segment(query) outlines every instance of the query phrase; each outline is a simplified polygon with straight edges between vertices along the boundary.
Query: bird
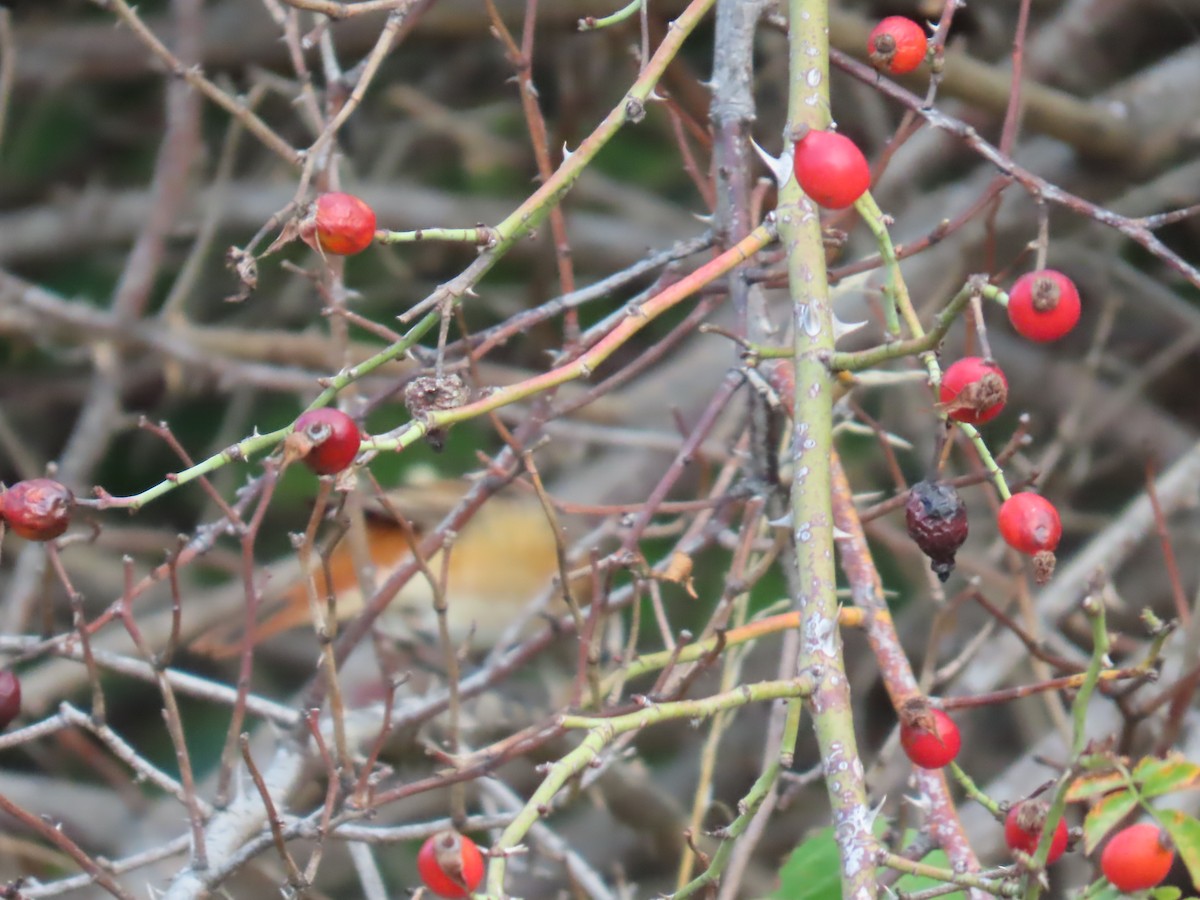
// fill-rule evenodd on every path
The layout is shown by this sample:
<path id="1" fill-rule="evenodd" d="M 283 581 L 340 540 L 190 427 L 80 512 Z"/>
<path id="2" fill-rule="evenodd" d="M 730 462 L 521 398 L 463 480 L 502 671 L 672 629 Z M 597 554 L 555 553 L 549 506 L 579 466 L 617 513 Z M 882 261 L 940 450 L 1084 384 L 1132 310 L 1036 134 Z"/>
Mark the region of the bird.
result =
<path id="1" fill-rule="evenodd" d="M 534 600 L 545 592 L 559 575 L 559 536 L 535 493 L 511 486 L 488 499 L 453 538 L 447 566 L 441 550 L 427 560 L 428 575 L 418 570 L 392 600 L 380 621 L 382 632 L 406 641 L 437 643 L 438 625 L 434 605 L 435 593 L 429 578 L 445 578 L 448 632 L 454 645 L 478 652 L 491 648 Z M 412 541 L 439 522 L 465 494 L 470 484 L 456 479 L 440 479 L 429 483 L 406 485 L 368 505 L 365 521 L 366 538 L 377 587 L 412 558 Z M 314 577 L 318 598 L 323 602 L 333 592 L 337 619 L 345 621 L 361 612 L 364 602 L 348 536 L 336 544 L 326 565 L 317 565 Z M 304 574 L 296 570 L 283 586 L 262 597 L 263 610 L 255 629 L 256 644 L 279 634 L 311 623 L 309 596 Z M 201 634 L 191 645 L 192 651 L 217 660 L 241 654 L 243 633 L 241 623 L 223 623 Z M 557 590 L 548 609 L 555 613 L 563 612 L 562 590 Z M 397 512 L 412 524 L 410 529 L 396 519 Z"/>

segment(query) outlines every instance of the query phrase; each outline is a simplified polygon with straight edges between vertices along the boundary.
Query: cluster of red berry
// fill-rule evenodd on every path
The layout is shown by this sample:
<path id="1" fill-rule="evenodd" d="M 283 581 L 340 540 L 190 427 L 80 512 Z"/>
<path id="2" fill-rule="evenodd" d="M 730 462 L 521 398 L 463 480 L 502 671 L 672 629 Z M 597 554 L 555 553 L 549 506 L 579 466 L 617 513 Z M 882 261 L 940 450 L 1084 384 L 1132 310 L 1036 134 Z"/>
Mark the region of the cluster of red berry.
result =
<path id="1" fill-rule="evenodd" d="M 835 132 L 809 130 L 795 143 L 793 159 L 795 178 L 806 195 L 824 208 L 839 209 L 853 205 L 870 187 L 870 170 L 865 158 L 853 141 Z M 1006 309 L 1015 331 L 1032 341 L 1047 342 L 1063 338 L 1079 321 L 1081 305 L 1074 282 L 1060 272 L 1046 269 L 1022 275 L 1013 286 Z M 1007 400 L 1008 384 L 1002 369 L 992 360 L 969 356 L 953 363 L 944 373 L 939 390 L 940 405 L 948 417 L 978 427 L 999 415 Z M 1036 579 L 1043 584 L 1054 568 L 1054 553 L 1061 535 L 1061 523 L 1055 506 L 1032 492 L 1021 492 L 1007 499 L 999 511 L 999 531 L 1012 548 L 1034 557 Z M 935 497 L 929 490 L 919 493 L 915 487 L 906 510 L 909 532 L 933 562 L 934 571 L 945 581 L 952 569 L 955 552 L 966 538 L 965 510 L 957 498 Z M 914 71 L 927 56 L 927 39 L 923 27 L 907 18 L 895 16 L 882 20 L 871 33 L 868 43 L 868 56 L 877 68 L 895 75 Z"/>
<path id="2" fill-rule="evenodd" d="M 870 173 L 865 157 L 850 139 L 832 132 L 808 131 L 796 143 L 793 161 L 796 178 L 806 195 L 824 208 L 839 209 L 853 205 L 869 187 Z M 1082 307 L 1074 282 L 1060 272 L 1045 269 L 1020 276 L 1009 295 L 1008 316 L 1015 330 L 1030 341 L 1047 342 L 1061 339 L 1077 325 Z M 912 487 L 905 510 L 909 533 L 930 559 L 935 573 L 944 581 L 953 569 L 955 554 L 967 537 L 966 510 L 955 488 L 942 482 L 922 481 Z M 1118 831 L 1108 842 L 1101 857 L 1101 869 L 1108 880 L 1121 891 L 1132 892 L 1160 885 L 1176 856 L 1157 824 L 1142 823 Z M 946 368 L 939 390 L 940 406 L 949 418 L 979 427 L 999 415 L 1007 400 L 1008 384 L 1002 369 L 991 359 L 967 356 Z M 1049 579 L 1062 529 L 1056 507 L 1042 496 L 1025 490 L 1006 499 L 998 513 L 998 530 L 1012 548 L 1033 557 L 1039 584 Z M 955 759 L 961 747 L 961 733 L 952 718 L 919 697 L 901 709 L 900 743 L 914 765 L 929 769 L 943 768 Z M 869 60 L 880 71 L 899 76 L 916 70 L 928 55 L 927 35 L 919 23 L 894 15 L 879 22 L 868 39 Z M 1010 807 L 1004 825 L 1006 844 L 1013 850 L 1033 856 L 1041 840 L 1048 810 L 1045 803 L 1028 799 Z M 1046 862 L 1053 864 L 1068 848 L 1068 827 L 1060 817 L 1050 842 Z"/>
<path id="3" fill-rule="evenodd" d="M 1130 892 L 1151 888 L 1163 882 L 1174 863 L 1175 852 L 1165 834 L 1155 823 L 1140 823 L 1120 830 L 1109 840 L 1101 856 L 1101 869 L 1106 878 L 1121 891 Z M 914 698 L 901 709 L 900 742 L 905 753 L 914 765 L 927 769 L 942 768 L 953 761 L 961 748 L 960 729 L 944 711 L 931 707 L 924 698 Z M 1024 800 L 1013 805 L 1007 813 L 1004 824 L 1005 841 L 1010 850 L 1032 856 L 1036 853 L 1046 824 L 1048 806 L 1042 801 Z M 1055 863 L 1067 849 L 1070 835 L 1065 821 L 1059 817 L 1046 856 L 1046 865 Z"/>
<path id="4" fill-rule="evenodd" d="M 1016 331 L 1030 340 L 1045 342 L 1062 338 L 1076 325 L 1080 316 L 1080 301 L 1078 291 L 1072 281 L 1060 272 L 1046 269 L 1022 275 L 1014 285 L 1008 299 L 1008 315 Z M 976 426 L 982 425 L 998 416 L 1007 401 L 1008 383 L 1002 369 L 992 360 L 972 356 L 957 360 L 944 371 L 939 391 L 940 407 L 948 418 Z M 1017 551 L 1033 557 L 1035 578 L 1039 584 L 1046 582 L 1054 571 L 1055 553 L 1062 531 L 1059 515 L 1052 503 L 1035 493 L 1023 491 L 1006 498 L 999 511 L 998 526 L 1003 539 Z M 916 507 L 911 497 L 908 506 L 908 530 L 921 548 L 933 561 L 935 571 L 945 577 L 938 568 L 939 560 L 948 555 L 952 563 L 954 554 L 966 537 L 965 510 L 961 511 L 962 529 L 953 535 L 958 542 L 949 547 L 942 532 L 930 537 L 922 523 L 929 517 L 926 511 Z"/>
<path id="5" fill-rule="evenodd" d="M 1130 893 L 1155 887 L 1165 879 L 1175 860 L 1175 851 L 1158 825 L 1148 822 L 1132 825 L 1120 830 L 1111 837 L 1102 852 L 1100 862 L 1101 870 L 1110 883 L 1122 892 Z M 1009 849 L 1033 856 L 1041 842 L 1048 811 L 1045 802 L 1026 800 L 1011 806 L 1005 820 L 1005 840 Z M 1068 828 L 1060 817 L 1051 840 L 1046 859 L 1046 865 L 1055 863 L 1066 851 L 1068 843 Z"/>
<path id="6" fill-rule="evenodd" d="M 798 183 L 806 195 L 823 208 L 842 209 L 853 205 L 868 189 L 870 182 L 869 166 L 862 152 L 849 138 L 831 131 L 809 130 L 795 142 L 793 168 Z M 927 57 L 928 45 L 925 30 L 917 23 L 901 16 L 892 16 L 882 20 L 871 33 L 868 42 L 868 56 L 876 68 L 894 75 L 905 74 L 916 70 Z"/>

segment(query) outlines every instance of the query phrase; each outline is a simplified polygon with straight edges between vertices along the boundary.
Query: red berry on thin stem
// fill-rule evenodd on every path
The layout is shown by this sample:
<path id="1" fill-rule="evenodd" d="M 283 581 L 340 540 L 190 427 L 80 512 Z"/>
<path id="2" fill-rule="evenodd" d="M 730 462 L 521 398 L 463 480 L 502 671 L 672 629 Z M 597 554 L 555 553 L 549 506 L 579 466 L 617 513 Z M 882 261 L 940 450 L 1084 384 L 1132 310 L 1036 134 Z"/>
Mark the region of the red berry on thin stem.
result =
<path id="1" fill-rule="evenodd" d="M 1156 823 L 1140 823 L 1128 827 L 1116 833 L 1104 848 L 1101 857 L 1101 869 L 1106 878 L 1118 889 L 1127 893 L 1147 889 L 1158 885 L 1165 879 L 1173 864 L 1175 852 Z"/>
<path id="2" fill-rule="evenodd" d="M 328 253 L 346 256 L 362 252 L 373 242 L 376 228 L 376 216 L 370 206 L 358 197 L 340 192 L 323 193 L 316 201 L 315 214 L 316 237 L 321 249 Z"/>
<path id="3" fill-rule="evenodd" d="M 942 407 L 950 418 L 976 426 L 994 419 L 1003 410 L 1008 394 L 1008 383 L 1002 370 L 994 362 L 978 357 L 965 357 L 952 364 L 944 371 L 939 391 L 939 397 Z"/>
<path id="4" fill-rule="evenodd" d="M 303 458 L 307 466 L 315 473 L 321 475 L 335 474 L 344 470 L 353 462 L 360 449 L 361 435 L 355 422 L 346 413 L 331 407 L 324 407 L 303 413 L 296 421 L 295 432 L 302 434 L 310 443 L 311 447 Z"/>
<path id="5" fill-rule="evenodd" d="M 16 534 L 28 540 L 43 542 L 55 539 L 67 529 L 74 506 L 74 496 L 70 490 L 57 481 L 47 478 L 37 478 L 19 482 L 0 494 L 0 516 Z"/>
<path id="6" fill-rule="evenodd" d="M 1062 534 L 1061 520 L 1054 505 L 1041 496 L 1031 492 L 1020 492 L 1011 496 L 1002 504 L 998 513 L 998 526 L 1002 537 L 1011 547 L 1034 558 L 1035 578 L 1038 584 L 1045 584 L 1053 573 L 1056 561 L 1054 553 Z"/>
<path id="7" fill-rule="evenodd" d="M 436 895 L 451 900 L 466 897 L 476 889 L 482 881 L 484 870 L 483 855 L 474 841 L 450 829 L 432 835 L 422 845 L 417 858 L 418 871 L 425 886 Z"/>
<path id="8" fill-rule="evenodd" d="M 961 735 L 957 726 L 944 711 L 930 707 L 924 698 L 916 698 L 907 702 L 900 713 L 900 741 L 905 753 L 914 765 L 927 769 L 935 769 L 943 767 L 955 759 L 961 747 Z"/>
<path id="9" fill-rule="evenodd" d="M 867 45 L 870 63 L 877 69 L 895 75 L 906 74 L 918 68 L 926 57 L 928 44 L 925 31 L 918 23 L 901 16 L 889 16 L 878 23 L 870 34 Z"/>
<path id="10" fill-rule="evenodd" d="M 838 209 L 849 207 L 866 191 L 870 183 L 870 171 L 867 161 L 857 146 L 848 138 L 835 132 L 810 130 L 795 144 L 793 165 L 796 178 L 804 193 L 823 208 Z"/>
<path id="11" fill-rule="evenodd" d="M 1061 520 L 1053 504 L 1040 495 L 1026 491 L 1012 495 L 1001 505 L 998 515 L 998 523 L 1001 534 L 1005 541 L 1016 550 L 1029 555 L 1044 551 L 1052 551 L 1056 549 L 1062 534 Z"/>
<path id="12" fill-rule="evenodd" d="M 1078 291 L 1072 280 L 1058 271 L 1047 269 L 1025 274 L 1016 281 L 1009 295 L 1008 314 L 1014 329 L 1024 337 L 1037 342 L 1048 342 L 1060 339 L 1073 329 L 1080 317 L 1081 307 Z"/>
<path id="13" fill-rule="evenodd" d="M 1031 856 L 1035 854 L 1041 839 L 1049 807 L 1044 802 L 1033 800 L 1026 800 L 1012 806 L 1006 817 L 1004 828 L 1006 844 L 1011 850 L 1019 850 Z M 1062 856 L 1068 843 L 1068 830 L 1065 822 L 1061 817 L 1056 826 L 1051 842 L 1046 861 L 1047 865 L 1052 864 Z"/>

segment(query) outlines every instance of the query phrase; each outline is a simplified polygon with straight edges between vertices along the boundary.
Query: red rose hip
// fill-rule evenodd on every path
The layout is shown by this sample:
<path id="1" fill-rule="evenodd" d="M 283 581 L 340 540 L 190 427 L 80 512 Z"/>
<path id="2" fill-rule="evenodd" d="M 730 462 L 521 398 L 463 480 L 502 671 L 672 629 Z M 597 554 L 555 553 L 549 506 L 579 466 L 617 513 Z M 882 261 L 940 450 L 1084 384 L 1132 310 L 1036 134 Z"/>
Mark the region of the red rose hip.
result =
<path id="1" fill-rule="evenodd" d="M 446 830 L 433 835 L 426 840 L 419 852 L 417 862 L 419 875 L 426 887 L 437 896 L 453 900 L 466 897 L 476 889 L 482 881 L 484 870 L 483 855 L 474 841 L 451 830 Z"/>
<path id="2" fill-rule="evenodd" d="M 998 514 L 998 525 L 1001 535 L 1009 545 L 1020 552 L 1033 557 L 1035 577 L 1037 584 L 1046 584 L 1052 575 L 1057 562 L 1054 553 L 1062 534 L 1061 520 L 1055 506 L 1044 498 L 1031 492 L 1020 492 L 1013 495 L 1002 504 Z"/>
<path id="3" fill-rule="evenodd" d="M 900 713 L 900 742 L 905 753 L 915 766 L 927 769 L 942 768 L 955 759 L 961 747 L 961 735 L 957 726 L 944 711 L 930 707 L 924 699 L 918 698 L 908 702 Z"/>
<path id="4" fill-rule="evenodd" d="M 37 478 L 19 482 L 0 494 L 0 516 L 16 534 L 28 540 L 43 542 L 55 539 L 67 529 L 74 506 L 74 496 L 70 490 L 57 481 L 47 478 Z"/>
<path id="5" fill-rule="evenodd" d="M 918 23 L 901 16 L 889 16 L 880 21 L 871 32 L 867 44 L 870 63 L 877 69 L 895 75 L 906 74 L 918 68 L 926 57 L 928 44 L 925 31 Z"/>
<path id="6" fill-rule="evenodd" d="M 1040 801 L 1028 800 L 1013 805 L 1006 817 L 1004 828 L 1006 844 L 1012 850 L 1018 850 L 1030 856 L 1034 855 L 1041 840 L 1048 810 L 1046 804 Z M 1047 865 L 1052 864 L 1060 858 L 1065 851 L 1068 840 L 1068 831 L 1065 821 L 1060 818 L 1056 826 L 1051 842 L 1046 861 Z"/>
<path id="7" fill-rule="evenodd" d="M 1104 848 L 1101 857 L 1101 869 L 1106 878 L 1121 891 L 1129 893 L 1155 887 L 1165 879 L 1174 862 L 1175 852 L 1171 846 L 1163 844 L 1165 837 L 1158 825 L 1151 823 L 1140 823 L 1126 828 L 1116 833 Z"/>
<path id="8" fill-rule="evenodd" d="M 1030 492 L 1020 492 L 1011 496 L 1002 504 L 998 514 L 999 529 L 1004 540 L 1013 548 L 1028 555 L 1033 555 L 1039 552 L 1055 550 L 1061 537 L 1062 529 L 1060 517 L 1053 504 L 1040 495 Z"/>
<path id="9" fill-rule="evenodd" d="M 361 437 L 358 427 L 348 415 L 332 407 L 324 407 L 303 413 L 296 421 L 295 432 L 302 434 L 312 446 L 303 458 L 306 465 L 315 473 L 321 475 L 336 474 L 346 469 L 354 460 L 360 449 Z"/>
<path id="10" fill-rule="evenodd" d="M 1080 317 L 1081 305 L 1077 288 L 1068 277 L 1054 270 L 1046 269 L 1025 274 L 1016 281 L 1009 295 L 1008 314 L 1014 329 L 1024 337 L 1037 342 L 1048 342 L 1060 339 L 1073 329 Z"/>
<path id="11" fill-rule="evenodd" d="M 317 200 L 314 214 L 316 238 L 321 249 L 328 253 L 345 256 L 358 254 L 373 243 L 376 227 L 376 216 L 370 206 L 358 197 L 340 192 L 323 193 Z"/>
<path id="12" fill-rule="evenodd" d="M 939 392 L 941 407 L 951 419 L 976 426 L 994 419 L 1003 410 L 1008 394 L 1008 383 L 1002 370 L 994 362 L 978 357 L 966 357 L 957 361 L 947 368 L 943 374 Z"/>
<path id="13" fill-rule="evenodd" d="M 849 138 L 835 132 L 810 130 L 795 145 L 793 164 L 795 176 L 804 193 L 823 208 L 838 209 L 849 207 L 866 191 L 870 183 L 869 167 L 863 154 Z"/>

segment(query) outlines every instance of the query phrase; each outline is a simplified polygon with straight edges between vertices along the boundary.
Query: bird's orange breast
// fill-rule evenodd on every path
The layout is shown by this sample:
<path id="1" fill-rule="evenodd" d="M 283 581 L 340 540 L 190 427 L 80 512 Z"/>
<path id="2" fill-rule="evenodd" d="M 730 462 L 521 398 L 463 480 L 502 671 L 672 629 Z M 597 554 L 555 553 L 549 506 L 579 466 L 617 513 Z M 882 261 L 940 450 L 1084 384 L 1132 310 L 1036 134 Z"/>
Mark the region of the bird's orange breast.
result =
<path id="1" fill-rule="evenodd" d="M 428 560 L 428 571 L 436 579 L 446 576 L 447 621 L 453 641 L 468 640 L 477 650 L 491 646 L 526 605 L 547 589 L 558 572 L 555 535 L 540 505 L 532 498 L 493 497 L 479 509 L 450 545 L 448 568 L 440 551 Z M 407 638 L 437 635 L 434 590 L 428 575 L 418 570 L 392 600 L 380 624 L 385 630 Z M 333 551 L 327 564 L 313 573 L 319 597 L 323 600 L 333 592 L 337 619 L 345 620 L 357 614 L 364 605 L 348 541 L 344 539 Z M 388 518 L 367 518 L 367 542 L 375 573 L 375 585 L 381 585 L 412 556 L 407 530 Z M 270 606 L 256 628 L 255 641 L 310 623 L 307 586 L 299 579 L 285 588 Z M 192 645 L 198 651 L 221 659 L 240 652 L 242 637 L 229 628 L 205 634 Z"/>

